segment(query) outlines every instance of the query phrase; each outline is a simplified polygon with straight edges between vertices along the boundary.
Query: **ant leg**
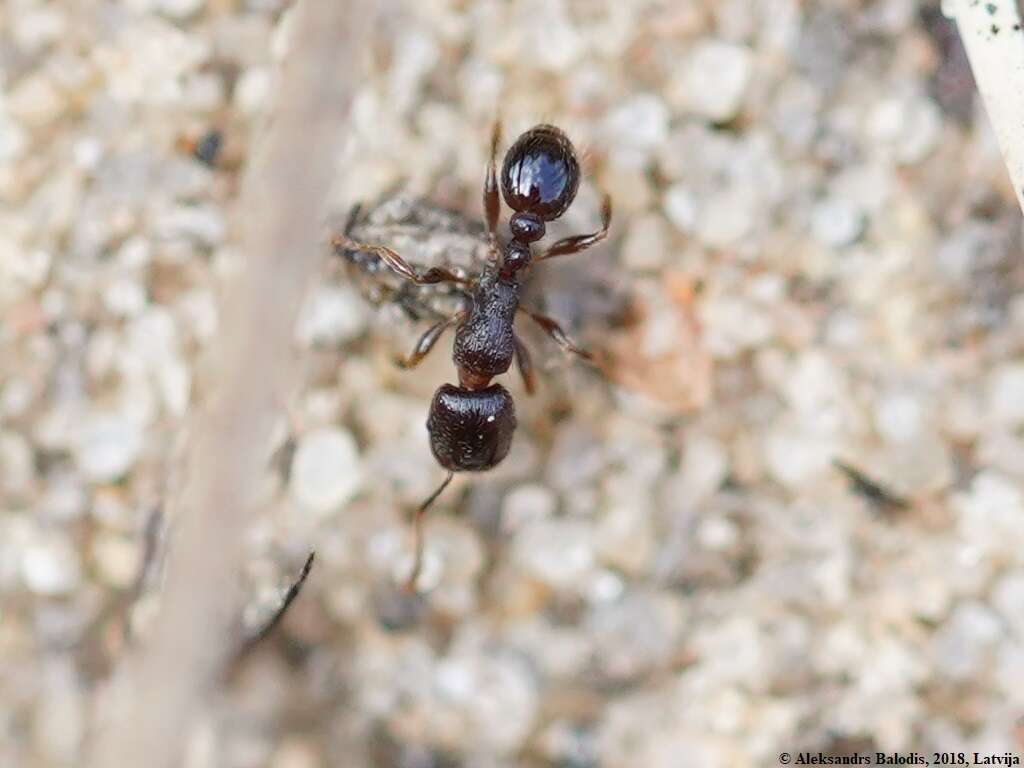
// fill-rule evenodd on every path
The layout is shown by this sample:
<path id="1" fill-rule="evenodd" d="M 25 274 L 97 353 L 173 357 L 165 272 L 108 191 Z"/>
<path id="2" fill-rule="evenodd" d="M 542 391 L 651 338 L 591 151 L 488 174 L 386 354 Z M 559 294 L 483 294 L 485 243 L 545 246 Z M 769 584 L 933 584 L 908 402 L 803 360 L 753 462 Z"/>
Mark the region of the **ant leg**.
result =
<path id="1" fill-rule="evenodd" d="M 423 519 L 426 511 L 445 489 L 454 477 L 454 472 L 449 471 L 448 475 L 440 485 L 416 510 L 413 517 L 415 554 L 413 566 L 405 585 L 405 591 L 413 593 L 422 568 L 423 552 Z"/>
<path id="2" fill-rule="evenodd" d="M 530 354 L 525 344 L 513 332 L 513 338 L 516 362 L 528 394 L 532 395 L 535 390 L 535 381 L 533 373 L 533 366 Z"/>
<path id="3" fill-rule="evenodd" d="M 555 242 L 536 260 L 542 260 L 558 256 L 576 253 L 591 247 L 605 238 L 610 227 L 612 208 L 611 196 L 605 194 L 602 199 L 601 212 L 601 218 L 602 224 L 601 229 L 594 233 L 569 237 Z"/>
<path id="4" fill-rule="evenodd" d="M 241 648 L 238 653 L 239 658 L 245 655 L 263 640 L 280 622 L 291 605 L 298 596 L 311 570 L 316 553 L 311 552 L 307 558 L 298 577 L 288 589 L 279 607 L 269 619 L 260 627 L 245 639 Z"/>
<path id="5" fill-rule="evenodd" d="M 462 324 L 467 314 L 465 311 L 460 311 L 448 318 L 441 320 L 429 328 L 420 338 L 408 358 L 398 360 L 397 364 L 402 368 L 407 369 L 415 367 L 431 350 L 446 329 L 454 325 Z"/>
<path id="6" fill-rule="evenodd" d="M 469 278 L 461 277 L 447 269 L 439 267 L 431 267 L 426 272 L 420 273 L 393 250 L 384 246 L 363 244 L 353 240 L 344 235 L 335 235 L 330 242 L 335 250 L 350 250 L 370 253 L 376 256 L 398 275 L 403 278 L 419 285 L 434 284 L 444 282 L 467 283 L 471 282 Z"/>
<path id="7" fill-rule="evenodd" d="M 520 306 L 519 310 L 525 313 L 535 322 L 564 350 L 574 354 L 588 361 L 594 361 L 593 354 L 575 345 L 561 327 L 554 319 Z"/>
<path id="8" fill-rule="evenodd" d="M 500 212 L 500 198 L 496 175 L 496 158 L 497 148 L 500 142 L 501 130 L 501 121 L 496 119 L 492 131 L 489 161 L 487 165 L 486 177 L 483 192 L 483 203 L 488 234 L 492 245 L 496 245 L 497 239 L 496 231 Z"/>

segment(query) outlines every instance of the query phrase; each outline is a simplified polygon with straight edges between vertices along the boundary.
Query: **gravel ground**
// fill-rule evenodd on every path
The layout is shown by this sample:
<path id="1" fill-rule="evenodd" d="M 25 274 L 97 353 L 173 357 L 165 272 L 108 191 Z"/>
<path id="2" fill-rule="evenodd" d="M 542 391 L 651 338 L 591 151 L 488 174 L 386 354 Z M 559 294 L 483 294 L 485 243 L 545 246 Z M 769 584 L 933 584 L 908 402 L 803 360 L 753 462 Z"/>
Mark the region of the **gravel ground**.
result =
<path id="1" fill-rule="evenodd" d="M 229 688 L 191 734 L 187 768 L 733 766 L 774 765 L 783 752 L 1024 751 L 1024 312 L 1020 214 L 955 34 L 931 2 L 758 0 L 427 2 L 389 16 L 357 100 L 344 168 L 367 203 L 401 190 L 477 217 L 490 125 L 500 109 L 506 142 L 541 119 L 564 127 L 584 153 L 585 181 L 559 232 L 593 230 L 602 189 L 616 202 L 609 245 L 535 270 L 529 296 L 608 359 L 599 372 L 562 356 L 546 338 L 527 333 L 542 375 L 533 398 L 509 375 L 521 422 L 510 458 L 488 475 L 457 478 L 430 515 L 421 599 L 396 591 L 411 562 L 407 514 L 444 476 L 430 455 L 423 423 L 432 390 L 455 377 L 445 343 L 413 374 L 392 365 L 423 328 L 394 302 L 379 305 L 328 250 L 295 339 L 304 388 L 287 402 L 262 496 L 270 504 L 249 535 L 250 622 L 266 615 L 310 548 L 318 554 L 312 578 L 279 632 L 232 672 Z M 239 169 L 266 109 L 275 59 L 283 57 L 281 0 L 8 0 L 0 15 L 0 766 L 73 766 L 109 706 L 111 665 L 144 635 L 158 606 L 159 567 L 136 588 L 151 515 L 177 481 L 186 415 L 210 387 L 201 354 L 218 329 L 218 288 L 231 263 Z"/>

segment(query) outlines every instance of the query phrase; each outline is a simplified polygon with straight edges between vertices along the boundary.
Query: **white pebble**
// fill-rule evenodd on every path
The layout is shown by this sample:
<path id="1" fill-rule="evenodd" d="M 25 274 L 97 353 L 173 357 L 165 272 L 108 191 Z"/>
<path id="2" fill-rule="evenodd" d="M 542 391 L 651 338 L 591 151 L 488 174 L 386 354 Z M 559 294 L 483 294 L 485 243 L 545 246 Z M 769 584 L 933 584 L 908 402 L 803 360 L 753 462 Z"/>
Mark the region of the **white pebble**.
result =
<path id="1" fill-rule="evenodd" d="M 714 122 L 724 122 L 734 117 L 740 108 L 752 74 L 753 57 L 750 50 L 743 46 L 717 41 L 706 41 L 697 45 L 686 62 L 678 70 L 679 74 L 670 87 L 673 95 L 683 107 Z"/>
<path id="2" fill-rule="evenodd" d="M 37 74 L 25 78 L 14 88 L 10 91 L 7 104 L 10 115 L 28 128 L 37 128 L 47 125 L 60 116 L 64 109 L 65 99 L 47 76 Z"/>
<path id="3" fill-rule="evenodd" d="M 726 248 L 735 245 L 749 234 L 754 225 L 754 212 L 751 206 L 752 200 L 750 194 L 734 189 L 707 196 L 702 202 L 697 222 L 696 233 L 703 244 L 711 248 Z"/>
<path id="4" fill-rule="evenodd" d="M 355 292 L 346 287 L 321 287 L 307 300 L 297 326 L 298 340 L 307 345 L 337 345 L 360 336 L 365 327 L 367 319 L 366 307 Z"/>
<path id="5" fill-rule="evenodd" d="M 108 531 L 102 531 L 97 534 L 92 542 L 92 558 L 98 573 L 105 583 L 113 587 L 122 588 L 130 586 L 138 574 L 142 549 L 139 542 L 121 534 Z"/>
<path id="6" fill-rule="evenodd" d="M 593 571 L 595 556 L 590 529 L 581 522 L 557 519 L 538 521 L 525 527 L 515 538 L 513 557 L 520 568 L 557 589 L 582 588 Z"/>
<path id="7" fill-rule="evenodd" d="M 726 478 L 729 468 L 729 457 L 721 442 L 714 438 L 694 431 L 686 437 L 681 472 L 682 483 L 681 490 L 687 504 L 699 505 L 716 492 Z"/>
<path id="8" fill-rule="evenodd" d="M 252 68 L 245 71 L 239 78 L 234 91 L 234 98 L 235 104 L 243 114 L 252 115 L 259 113 L 264 109 L 268 101 L 271 87 L 271 74 L 266 68 Z"/>
<path id="9" fill-rule="evenodd" d="M 120 278 L 112 281 L 107 285 L 103 293 L 104 304 L 111 313 L 120 317 L 130 317 L 138 315 L 146 307 L 146 293 L 142 285 L 137 281 L 126 278 Z"/>
<path id="10" fill-rule="evenodd" d="M 939 138 L 942 128 L 942 119 L 937 107 L 930 99 L 919 97 L 890 97 L 879 102 L 868 114 L 865 127 L 869 138 L 881 149 L 892 152 L 896 160 L 907 163 L 919 162 L 933 149 Z"/>
<path id="11" fill-rule="evenodd" d="M 641 165 L 651 152 L 661 147 L 668 138 L 670 113 L 668 108 L 660 98 L 651 94 L 638 94 L 615 109 L 605 118 L 603 127 L 609 147 L 619 156 L 632 154 L 637 162 L 619 163 L 626 165 Z"/>
<path id="12" fill-rule="evenodd" d="M 955 679 L 965 679 L 977 677 L 985 660 L 986 654 L 997 641 L 1003 630 L 998 617 L 985 605 L 979 602 L 971 601 L 957 606 L 947 621 L 934 635 L 933 650 L 937 667 L 944 676 Z"/>
<path id="13" fill-rule="evenodd" d="M 1024 363 L 1012 363 L 996 369 L 990 379 L 988 390 L 989 411 L 992 421 L 999 426 L 1014 427 L 1024 424 Z"/>
<path id="14" fill-rule="evenodd" d="M 186 19 L 196 14 L 203 8 L 206 0 L 159 0 L 159 9 L 161 13 L 175 19 Z"/>
<path id="15" fill-rule="evenodd" d="M 637 270 L 654 270 L 664 266 L 668 256 L 670 236 L 667 225 L 662 217 L 656 214 L 647 214 L 633 221 L 625 238 L 622 248 L 623 261 L 630 267 Z"/>
<path id="16" fill-rule="evenodd" d="M 52 534 L 44 539 L 27 546 L 21 556 L 21 575 L 26 586 L 31 592 L 42 595 L 51 596 L 66 594 L 73 591 L 79 584 L 81 579 L 81 571 L 78 553 L 68 540 L 62 535 Z"/>
<path id="17" fill-rule="evenodd" d="M 875 411 L 876 426 L 880 434 L 887 442 L 894 443 L 906 442 L 917 436 L 923 429 L 925 417 L 920 399 L 908 393 L 892 393 L 879 398 Z"/>
<path id="18" fill-rule="evenodd" d="M 522 38 L 523 55 L 532 57 L 539 66 L 556 71 L 565 72 L 578 60 L 584 49 L 583 40 L 570 19 L 564 3 L 560 0 L 550 1 L 543 4 L 523 4 L 523 10 L 526 16 L 527 32 Z"/>
<path id="19" fill-rule="evenodd" d="M 502 528 L 508 532 L 513 532 L 518 530 L 528 523 L 550 517 L 554 514 L 557 504 L 557 500 L 553 492 L 544 486 L 536 484 L 529 484 L 520 486 L 510 491 L 505 497 L 502 507 Z"/>
<path id="20" fill-rule="evenodd" d="M 83 422 L 73 440 L 73 451 L 79 469 L 88 480 L 95 482 L 107 482 L 116 480 L 128 472 L 138 459 L 143 447 L 143 432 L 140 424 L 134 420 L 117 413 L 98 412 L 90 415 Z"/>
<path id="21" fill-rule="evenodd" d="M 679 232 L 685 234 L 693 231 L 697 218 L 697 204 L 695 196 L 688 188 L 681 184 L 675 184 L 666 191 L 663 206 L 665 213 L 669 220 Z"/>
<path id="22" fill-rule="evenodd" d="M 320 428 L 307 433 L 300 439 L 292 461 L 290 484 L 291 495 L 300 505 L 318 514 L 324 514 L 338 509 L 358 492 L 363 480 L 361 463 L 356 442 L 349 432 L 336 428 Z"/>
<path id="23" fill-rule="evenodd" d="M 812 213 L 811 228 L 816 239 L 824 245 L 837 248 L 853 243 L 862 233 L 864 226 L 863 213 L 848 201 L 840 198 L 830 197 L 816 203 Z"/>
<path id="24" fill-rule="evenodd" d="M 27 492 L 32 484 L 35 472 L 35 466 L 33 452 L 27 440 L 16 432 L 1 432 L 0 437 L 0 490 L 13 494 L 19 494 Z"/>

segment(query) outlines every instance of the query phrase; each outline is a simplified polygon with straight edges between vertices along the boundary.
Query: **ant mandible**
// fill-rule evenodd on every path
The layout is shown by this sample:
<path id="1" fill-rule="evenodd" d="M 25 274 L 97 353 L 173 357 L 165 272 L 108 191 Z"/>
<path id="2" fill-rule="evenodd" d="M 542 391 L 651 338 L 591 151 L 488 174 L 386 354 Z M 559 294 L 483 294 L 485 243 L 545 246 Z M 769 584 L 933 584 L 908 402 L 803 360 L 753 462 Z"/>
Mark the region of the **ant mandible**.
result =
<path id="1" fill-rule="evenodd" d="M 499 464 L 507 455 L 517 423 L 513 400 L 508 390 L 490 380 L 508 370 L 514 357 L 528 393 L 534 390 L 533 368 L 528 350 L 516 334 L 512 324 L 518 311 L 528 316 L 564 350 L 590 361 L 593 356 L 575 345 L 554 319 L 520 305 L 521 274 L 534 262 L 583 251 L 605 238 L 611 222 L 611 198 L 605 193 L 601 207 L 601 228 L 596 232 L 559 239 L 535 258 L 531 246 L 545 236 L 546 224 L 563 216 L 576 197 L 581 171 L 570 139 L 557 127 L 541 123 L 522 134 L 505 155 L 501 171 L 501 195 L 513 213 L 509 222 L 512 239 L 499 249 L 497 231 L 501 202 L 495 163 L 501 132 L 497 122 L 492 132 L 490 154 L 483 191 L 483 204 L 491 254 L 479 278 L 466 278 L 440 266 L 419 272 L 389 247 L 358 243 L 345 236 L 334 237 L 334 247 L 374 254 L 399 276 L 419 285 L 452 282 L 467 285 L 471 300 L 468 307 L 433 325 L 420 337 L 411 355 L 399 365 L 412 369 L 427 355 L 447 328 L 456 327 L 453 357 L 460 384 L 443 384 L 432 398 L 427 425 L 433 455 L 448 474 L 438 488 L 416 509 L 413 520 L 415 535 L 415 561 L 405 587 L 413 591 L 422 566 L 424 514 L 459 471 L 483 472 Z"/>

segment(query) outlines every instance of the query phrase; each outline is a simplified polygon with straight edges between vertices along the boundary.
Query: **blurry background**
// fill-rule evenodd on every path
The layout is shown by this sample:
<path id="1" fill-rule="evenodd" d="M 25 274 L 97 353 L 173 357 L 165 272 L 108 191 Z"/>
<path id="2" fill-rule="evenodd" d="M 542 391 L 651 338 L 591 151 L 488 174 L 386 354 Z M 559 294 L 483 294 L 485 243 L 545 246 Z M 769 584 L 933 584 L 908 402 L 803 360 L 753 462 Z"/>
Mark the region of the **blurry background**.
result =
<path id="1" fill-rule="evenodd" d="M 189 739 L 188 768 L 559 766 L 563 768 L 774 765 L 779 751 L 1024 750 L 1016 729 L 1024 704 L 1024 312 L 1020 214 L 954 30 L 931 1 L 679 0 L 660 2 L 429 2 L 388 8 L 349 124 L 345 182 L 356 200 L 407 190 L 478 217 L 490 124 L 500 111 L 506 142 L 542 119 L 564 127 L 585 155 L 584 185 L 560 232 L 592 231 L 602 189 L 616 204 L 608 246 L 534 269 L 532 294 L 583 342 L 612 360 L 603 375 L 562 357 L 548 340 L 527 332 L 542 375 L 533 399 L 509 376 L 521 421 L 511 456 L 491 474 L 458 478 L 429 516 L 423 600 L 403 598 L 393 586 L 408 570 L 412 543 L 404 517 L 441 479 L 423 428 L 432 390 L 454 377 L 448 337 L 414 374 L 393 367 L 421 330 L 394 307 L 371 307 L 325 247 L 322 268 L 294 337 L 302 391 L 283 400 L 277 444 L 262 493 L 272 512 L 255 520 L 248 541 L 249 621 L 267 615 L 311 548 L 319 556 L 310 581 L 280 630 L 239 666 Z M 265 116 L 288 3 L 267 0 L 8 1 L 0 11 L 0 766 L 74 766 L 109 697 L 103 684 L 128 645 L 141 642 L 158 606 L 159 566 L 134 599 L 148 521 L 178 480 L 186 417 L 210 386 L 201 354 L 217 333 L 220 280 L 240 259 L 229 239 L 248 141 Z"/>

